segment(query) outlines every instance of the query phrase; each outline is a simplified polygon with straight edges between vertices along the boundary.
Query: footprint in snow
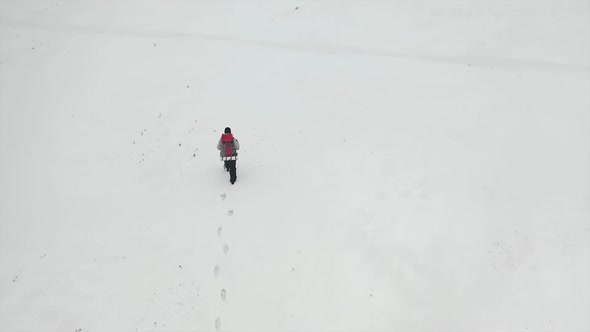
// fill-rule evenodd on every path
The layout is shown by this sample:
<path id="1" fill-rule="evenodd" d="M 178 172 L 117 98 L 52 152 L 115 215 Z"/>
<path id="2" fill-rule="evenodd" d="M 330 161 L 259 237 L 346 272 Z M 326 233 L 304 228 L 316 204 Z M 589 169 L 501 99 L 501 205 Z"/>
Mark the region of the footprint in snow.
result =
<path id="1" fill-rule="evenodd" d="M 228 216 L 232 216 L 234 213 L 234 211 L 233 210 L 229 210 L 228 212 Z"/>
<path id="2" fill-rule="evenodd" d="M 226 194 L 224 193 L 220 195 L 222 200 L 225 200 L 226 198 Z"/>
<path id="3" fill-rule="evenodd" d="M 221 292 L 221 297 L 222 301 L 226 302 L 224 301 L 226 301 L 226 297 L 227 293 L 225 289 L 222 289 Z"/>
<path id="4" fill-rule="evenodd" d="M 220 268 L 217 266 L 215 266 L 213 273 L 214 271 L 214 277 L 218 277 L 219 276 Z"/>
<path id="5" fill-rule="evenodd" d="M 226 256 L 228 254 L 229 248 L 228 244 L 224 244 L 223 247 L 223 252 Z"/>
<path id="6" fill-rule="evenodd" d="M 220 225 L 217 229 L 217 235 L 220 236 L 221 236 L 222 232 L 222 230 L 223 230 L 221 226 Z"/>

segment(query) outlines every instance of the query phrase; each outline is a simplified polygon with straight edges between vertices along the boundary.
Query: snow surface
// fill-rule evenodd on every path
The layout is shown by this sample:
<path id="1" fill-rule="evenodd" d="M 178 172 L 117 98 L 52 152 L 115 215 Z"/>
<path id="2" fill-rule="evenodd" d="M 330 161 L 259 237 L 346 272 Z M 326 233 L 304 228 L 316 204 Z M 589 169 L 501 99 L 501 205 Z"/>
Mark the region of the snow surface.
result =
<path id="1" fill-rule="evenodd" d="M 268 331 L 590 331 L 590 1 L 61 1 L 0 1 L 0 331 L 194 331 L 201 330 Z M 238 182 L 232 187 L 214 148 L 224 127 L 231 126 L 242 147 L 238 164 Z"/>

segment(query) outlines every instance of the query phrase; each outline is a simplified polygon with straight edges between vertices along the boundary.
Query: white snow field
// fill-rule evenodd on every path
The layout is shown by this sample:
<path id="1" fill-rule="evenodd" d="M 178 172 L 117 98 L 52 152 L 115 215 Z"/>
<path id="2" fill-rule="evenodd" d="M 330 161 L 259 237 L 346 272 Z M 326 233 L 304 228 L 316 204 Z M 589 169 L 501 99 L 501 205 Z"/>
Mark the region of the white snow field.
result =
<path id="1" fill-rule="evenodd" d="M 590 1 L 17 1 L 0 0 L 0 331 L 421 331 L 590 331 Z M 237 183 L 232 186 L 219 158 L 216 143 L 227 125 L 241 142 Z"/>

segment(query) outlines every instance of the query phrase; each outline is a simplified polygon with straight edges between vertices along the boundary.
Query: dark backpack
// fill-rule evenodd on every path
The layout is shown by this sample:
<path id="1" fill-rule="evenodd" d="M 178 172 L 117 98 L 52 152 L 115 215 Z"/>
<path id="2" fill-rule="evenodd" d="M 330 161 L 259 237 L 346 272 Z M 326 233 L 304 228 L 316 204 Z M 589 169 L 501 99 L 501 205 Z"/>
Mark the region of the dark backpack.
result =
<path id="1" fill-rule="evenodd" d="M 232 133 L 227 133 L 229 134 L 222 134 L 221 138 L 221 142 L 224 144 L 225 157 L 230 157 L 238 155 L 234 149 L 234 145 L 233 143 L 234 139 Z"/>

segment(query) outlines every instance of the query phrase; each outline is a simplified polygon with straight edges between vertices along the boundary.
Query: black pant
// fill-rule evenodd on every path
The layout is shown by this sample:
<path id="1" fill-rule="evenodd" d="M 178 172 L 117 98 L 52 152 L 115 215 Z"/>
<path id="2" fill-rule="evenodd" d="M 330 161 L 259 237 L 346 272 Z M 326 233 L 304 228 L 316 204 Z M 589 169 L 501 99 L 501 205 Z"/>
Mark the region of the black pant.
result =
<path id="1" fill-rule="evenodd" d="M 236 181 L 237 177 L 236 172 L 236 160 L 227 160 L 225 161 L 224 161 L 226 170 L 229 170 L 230 176 L 230 181 L 232 184 Z"/>

